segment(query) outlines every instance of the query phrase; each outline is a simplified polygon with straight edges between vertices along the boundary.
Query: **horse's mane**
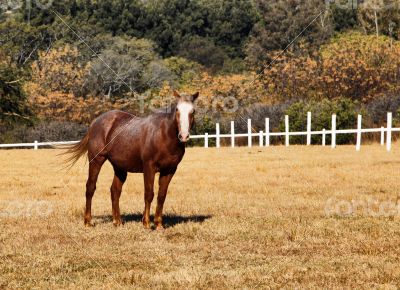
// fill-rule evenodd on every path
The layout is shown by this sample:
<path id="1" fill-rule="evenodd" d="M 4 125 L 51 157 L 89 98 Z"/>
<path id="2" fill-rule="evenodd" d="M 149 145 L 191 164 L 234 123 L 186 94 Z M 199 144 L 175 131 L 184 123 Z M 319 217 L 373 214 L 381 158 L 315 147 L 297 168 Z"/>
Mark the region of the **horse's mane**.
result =
<path id="1" fill-rule="evenodd" d="M 174 105 L 171 105 L 156 109 L 154 112 L 154 114 L 161 115 L 166 115 L 171 116 L 175 114 L 176 108 L 176 104 L 172 104 Z"/>

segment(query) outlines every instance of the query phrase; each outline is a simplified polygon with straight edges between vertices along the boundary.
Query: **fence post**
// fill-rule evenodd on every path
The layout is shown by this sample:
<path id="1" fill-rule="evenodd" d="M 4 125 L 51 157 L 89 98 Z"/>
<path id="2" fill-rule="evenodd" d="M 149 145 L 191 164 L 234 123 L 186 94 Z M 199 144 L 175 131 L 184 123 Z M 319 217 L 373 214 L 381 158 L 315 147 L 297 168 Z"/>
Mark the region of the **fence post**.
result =
<path id="1" fill-rule="evenodd" d="M 331 135 L 332 133 L 331 138 L 331 148 L 336 148 L 336 114 L 333 114 L 332 117 L 332 130 Z"/>
<path id="2" fill-rule="evenodd" d="M 248 147 L 252 147 L 252 134 L 251 119 L 248 119 Z"/>
<path id="3" fill-rule="evenodd" d="M 34 142 L 34 150 L 38 150 L 38 142 L 36 139 Z"/>
<path id="4" fill-rule="evenodd" d="M 387 114 L 387 141 L 386 148 L 387 146 L 387 151 L 391 151 L 392 132 L 392 114 L 393 113 L 389 112 Z"/>
<path id="5" fill-rule="evenodd" d="M 322 135 L 322 146 L 326 146 L 326 130 L 324 127 Z"/>
<path id="6" fill-rule="evenodd" d="M 289 142 L 290 144 L 289 139 L 289 116 L 287 115 L 285 115 L 285 145 L 288 146 L 289 146 Z"/>
<path id="7" fill-rule="evenodd" d="M 381 146 L 385 146 L 384 145 L 385 140 L 384 142 L 385 134 L 385 129 L 382 125 L 381 130 L 381 137 L 380 141 L 381 140 L 380 142 Z"/>
<path id="8" fill-rule="evenodd" d="M 311 112 L 307 112 L 307 146 L 311 145 Z"/>
<path id="9" fill-rule="evenodd" d="M 263 131 L 260 131 L 259 134 L 259 146 L 262 147 L 263 147 L 263 139 L 264 139 L 263 135 Z"/>
<path id="10" fill-rule="evenodd" d="M 231 146 L 232 148 L 235 147 L 235 132 L 234 125 L 234 121 L 231 121 Z"/>
<path id="11" fill-rule="evenodd" d="M 359 114 L 358 116 L 357 123 L 357 130 L 356 147 L 356 151 L 360 151 L 361 149 L 361 140 L 362 130 L 361 132 L 362 126 L 362 115 Z"/>
<path id="12" fill-rule="evenodd" d="M 216 147 L 219 148 L 220 148 L 220 127 L 219 123 L 216 123 Z"/>
<path id="13" fill-rule="evenodd" d="M 357 136 L 356 147 L 356 151 L 360 151 L 361 149 L 361 137 L 362 131 L 361 133 L 362 123 L 362 115 L 359 114 L 357 118 Z"/>
<path id="14" fill-rule="evenodd" d="M 266 132 L 265 141 L 265 145 L 266 147 L 270 146 L 270 129 L 269 118 L 266 118 L 265 121 L 265 134 Z"/>
<path id="15" fill-rule="evenodd" d="M 210 147 L 209 146 L 209 145 L 208 142 L 209 144 L 208 137 L 208 133 L 205 133 L 204 146 L 206 148 Z"/>

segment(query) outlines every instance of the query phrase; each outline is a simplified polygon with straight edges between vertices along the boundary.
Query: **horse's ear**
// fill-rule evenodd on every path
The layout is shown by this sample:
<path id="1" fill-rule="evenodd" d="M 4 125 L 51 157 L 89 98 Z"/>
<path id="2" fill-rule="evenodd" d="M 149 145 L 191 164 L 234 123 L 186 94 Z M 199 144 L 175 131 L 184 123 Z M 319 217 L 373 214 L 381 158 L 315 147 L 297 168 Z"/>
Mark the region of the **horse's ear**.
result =
<path id="1" fill-rule="evenodd" d="M 177 101 L 178 101 L 182 98 L 181 97 L 178 92 L 174 90 L 173 94 Z"/>
<path id="2" fill-rule="evenodd" d="M 193 102 L 198 98 L 199 94 L 199 92 L 195 92 L 197 93 L 193 94 L 191 100 L 192 98 L 192 102 Z"/>

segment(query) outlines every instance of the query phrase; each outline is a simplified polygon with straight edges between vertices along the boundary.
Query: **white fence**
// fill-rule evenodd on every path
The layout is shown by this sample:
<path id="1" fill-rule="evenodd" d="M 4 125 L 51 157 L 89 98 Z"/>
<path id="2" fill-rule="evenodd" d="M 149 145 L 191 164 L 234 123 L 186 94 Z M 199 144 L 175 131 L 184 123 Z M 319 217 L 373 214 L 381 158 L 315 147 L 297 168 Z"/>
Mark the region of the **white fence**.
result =
<path id="1" fill-rule="evenodd" d="M 247 133 L 235 133 L 235 126 L 233 120 L 231 123 L 231 132 L 228 134 L 221 134 L 219 123 L 216 123 L 216 133 L 212 134 L 196 135 L 190 136 L 191 139 L 204 139 L 204 147 L 209 148 L 209 140 L 215 138 L 217 148 L 221 148 L 221 138 L 230 138 L 231 147 L 235 147 L 235 138 L 242 137 L 247 137 L 247 141 L 248 147 L 252 147 L 253 136 L 259 139 L 258 146 L 262 147 L 266 147 L 270 146 L 271 137 L 278 136 L 283 136 L 285 140 L 285 146 L 290 146 L 290 136 L 306 136 L 307 145 L 311 145 L 311 135 L 322 135 L 322 146 L 326 146 L 326 136 L 331 134 L 331 147 L 336 148 L 336 136 L 339 134 L 356 134 L 356 150 L 360 151 L 361 147 L 362 135 L 364 133 L 380 133 L 380 142 L 383 147 L 385 144 L 385 138 L 387 151 L 391 151 L 392 143 L 392 132 L 400 132 L 400 128 L 392 128 L 392 113 L 387 113 L 387 127 L 364 129 L 362 127 L 362 115 L 358 115 L 357 124 L 357 129 L 336 129 L 336 115 L 332 115 L 331 127 L 330 130 L 324 129 L 321 131 L 312 131 L 311 128 L 312 117 L 311 112 L 307 112 L 307 132 L 291 132 L 289 124 L 289 116 L 285 115 L 285 132 L 270 132 L 269 118 L 265 118 L 265 131 L 252 132 L 251 119 L 248 119 L 247 126 Z M 77 143 L 79 141 L 53 142 L 41 142 L 35 141 L 32 143 L 8 144 L 0 144 L 0 148 L 4 148 L 33 147 L 36 151 L 40 146 L 65 145 Z"/>
<path id="2" fill-rule="evenodd" d="M 289 116 L 285 115 L 285 132 L 270 132 L 269 118 L 265 118 L 265 131 L 252 132 L 251 119 L 248 119 L 247 124 L 247 133 L 239 134 L 235 134 L 235 128 L 233 120 L 231 123 L 231 130 L 230 134 L 221 134 L 219 123 L 216 124 L 216 133 L 211 135 L 207 133 L 201 135 L 191 136 L 192 139 L 204 139 L 204 147 L 209 147 L 209 138 L 216 138 L 216 147 L 219 148 L 221 138 L 230 138 L 231 147 L 235 147 L 235 137 L 247 137 L 248 148 L 253 146 L 252 141 L 254 137 L 258 138 L 260 147 L 270 146 L 271 137 L 276 136 L 283 136 L 285 139 L 285 146 L 290 146 L 290 136 L 307 136 L 307 146 L 311 145 L 311 135 L 322 135 L 322 146 L 326 146 L 326 136 L 331 134 L 331 147 L 336 148 L 336 135 L 341 134 L 356 134 L 356 150 L 361 151 L 361 142 L 363 133 L 380 133 L 380 142 L 383 147 L 385 144 L 385 132 L 386 134 L 386 147 L 387 151 L 391 151 L 392 143 L 392 132 L 400 132 L 400 128 L 392 128 L 392 113 L 387 113 L 387 127 L 364 129 L 362 127 L 362 115 L 358 115 L 356 129 L 343 129 L 337 130 L 336 125 L 337 116 L 332 114 L 331 128 L 330 130 L 324 129 L 321 131 L 311 131 L 311 112 L 307 112 L 307 132 L 291 132 L 289 124 Z"/>

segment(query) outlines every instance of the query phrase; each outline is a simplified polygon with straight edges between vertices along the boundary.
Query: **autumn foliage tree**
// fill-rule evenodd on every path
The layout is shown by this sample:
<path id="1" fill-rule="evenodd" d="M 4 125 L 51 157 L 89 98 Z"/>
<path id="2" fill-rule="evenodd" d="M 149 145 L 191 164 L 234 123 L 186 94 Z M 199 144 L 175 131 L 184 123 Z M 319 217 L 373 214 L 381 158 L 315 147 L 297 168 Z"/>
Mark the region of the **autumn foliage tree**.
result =
<path id="1" fill-rule="evenodd" d="M 39 52 L 39 60 L 34 62 L 31 67 L 32 73 L 32 80 L 25 85 L 26 91 L 30 92 L 28 101 L 36 116 L 43 120 L 62 121 L 69 121 L 89 124 L 94 117 L 103 112 L 114 107 L 113 103 L 89 96 L 81 96 L 82 89 L 84 85 L 86 75 L 88 71 L 88 66 L 82 64 L 78 50 L 74 47 L 68 45 L 46 52 Z"/>
<path id="2" fill-rule="evenodd" d="M 39 59 L 32 64 L 32 80 L 38 85 L 41 92 L 52 92 L 71 93 L 77 96 L 81 95 L 82 89 L 88 69 L 82 62 L 80 59 L 80 55 L 77 48 L 69 45 L 65 45 L 57 49 L 53 49 L 47 52 L 43 51 L 39 53 Z"/>
<path id="3" fill-rule="evenodd" d="M 399 72 L 400 62 L 400 42 L 391 40 L 384 36 L 379 37 L 365 35 L 358 33 L 351 33 L 341 35 L 335 38 L 328 44 L 322 47 L 317 53 L 304 57 L 292 57 L 287 55 L 280 58 L 274 67 L 268 69 L 264 72 L 262 80 L 268 93 L 278 100 L 307 98 L 314 99 L 321 99 L 325 98 L 332 99 L 343 97 L 364 102 L 390 94 L 396 94 L 400 92 L 400 76 Z"/>

